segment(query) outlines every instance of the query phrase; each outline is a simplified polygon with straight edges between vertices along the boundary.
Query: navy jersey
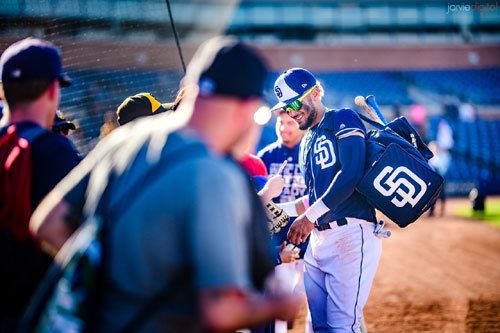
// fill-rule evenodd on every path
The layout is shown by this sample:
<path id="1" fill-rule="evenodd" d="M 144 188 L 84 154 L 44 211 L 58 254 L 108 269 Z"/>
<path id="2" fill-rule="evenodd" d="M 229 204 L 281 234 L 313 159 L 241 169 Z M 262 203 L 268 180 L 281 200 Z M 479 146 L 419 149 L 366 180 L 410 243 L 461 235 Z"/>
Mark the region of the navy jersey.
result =
<path id="1" fill-rule="evenodd" d="M 32 211 L 36 208 L 40 202 L 55 186 L 66 175 L 80 162 L 80 158 L 68 139 L 62 135 L 53 133 L 48 130 L 43 134 L 31 143 L 32 164 L 31 203 Z M 31 129 L 35 127 L 40 127 L 39 125 L 30 121 L 23 121 L 16 124 L 18 132 Z M 0 138 L 4 136 L 9 125 L 0 129 Z"/>
<path id="2" fill-rule="evenodd" d="M 309 190 L 309 201 L 310 205 L 317 201 L 328 189 L 341 168 L 341 164 L 338 158 L 339 154 L 338 145 L 338 138 L 343 135 L 358 131 L 366 135 L 366 129 L 358 115 L 352 109 L 342 109 L 337 111 L 333 110 L 327 111 L 321 121 L 309 130 L 302 140 L 300 150 L 300 162 L 304 168 L 306 185 Z M 351 217 L 363 219 L 369 221 L 375 221 L 375 211 L 357 191 L 354 191 L 348 198 L 335 207 L 330 207 L 330 210 L 319 218 L 317 222 L 319 224 L 329 223 L 344 217 Z"/>
<path id="3" fill-rule="evenodd" d="M 283 203 L 293 201 L 307 194 L 307 190 L 303 176 L 300 170 L 300 166 L 298 158 L 299 154 L 300 144 L 297 144 L 294 148 L 289 148 L 278 141 L 269 145 L 257 153 L 266 166 L 270 175 L 276 174 L 284 160 L 287 160 L 287 164 L 283 171 L 284 187 L 283 191 L 281 195 L 273 199 L 274 202 L 279 203 Z M 287 235 L 289 228 L 293 222 L 294 218 L 292 218 L 288 225 L 273 236 L 279 244 L 287 240 Z M 299 246 L 301 250 L 300 255 L 302 259 L 308 244 L 307 241 Z"/>
<path id="4" fill-rule="evenodd" d="M 274 202 L 281 203 L 292 201 L 298 199 L 306 194 L 306 188 L 303 176 L 300 170 L 300 166 L 298 161 L 299 149 L 299 144 L 292 148 L 288 148 L 280 142 L 275 142 L 262 149 L 258 154 L 266 166 L 269 174 L 275 176 L 284 160 L 287 160 L 287 164 L 283 171 L 284 187 L 282 194 L 273 200 Z"/>

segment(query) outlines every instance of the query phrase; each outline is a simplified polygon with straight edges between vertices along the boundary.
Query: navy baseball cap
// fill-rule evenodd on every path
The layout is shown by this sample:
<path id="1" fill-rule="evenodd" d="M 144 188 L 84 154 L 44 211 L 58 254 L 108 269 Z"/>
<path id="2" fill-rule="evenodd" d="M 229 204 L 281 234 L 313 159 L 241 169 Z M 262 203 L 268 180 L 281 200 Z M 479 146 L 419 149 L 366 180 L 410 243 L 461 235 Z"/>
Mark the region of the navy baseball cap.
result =
<path id="1" fill-rule="evenodd" d="M 197 83 L 199 87 L 199 94 L 202 96 L 218 95 L 235 96 L 243 99 L 251 97 L 262 97 L 265 83 L 268 72 L 266 64 L 256 51 L 240 42 L 233 37 L 228 36 L 212 38 L 200 46 L 189 65 L 186 73 L 185 80 L 193 83 Z"/>
<path id="2" fill-rule="evenodd" d="M 305 92 L 316 84 L 316 79 L 308 70 L 301 68 L 293 68 L 287 70 L 280 75 L 275 82 L 274 88 L 274 92 L 279 101 L 271 110 L 272 111 L 283 108 L 303 95 Z"/>
<path id="3" fill-rule="evenodd" d="M 50 81 L 58 79 L 62 87 L 66 87 L 71 85 L 70 79 L 66 76 L 62 74 L 62 63 L 59 50 L 52 44 L 46 41 L 39 39 L 30 37 L 17 42 L 8 47 L 2 54 L 0 58 L 1 82 L 18 82 L 34 80 L 46 80 Z"/>
<path id="4" fill-rule="evenodd" d="M 67 120 L 64 115 L 60 110 L 57 110 L 55 116 L 53 127 L 65 127 L 69 129 L 75 130 L 76 128 L 76 126 L 72 122 Z"/>

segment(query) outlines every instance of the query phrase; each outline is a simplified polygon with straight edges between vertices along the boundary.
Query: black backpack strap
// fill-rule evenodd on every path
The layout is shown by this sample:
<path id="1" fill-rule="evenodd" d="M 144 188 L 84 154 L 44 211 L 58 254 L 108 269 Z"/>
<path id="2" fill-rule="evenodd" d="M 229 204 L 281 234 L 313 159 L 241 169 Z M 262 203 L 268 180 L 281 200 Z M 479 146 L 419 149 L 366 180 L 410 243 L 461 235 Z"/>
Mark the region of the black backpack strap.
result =
<path id="1" fill-rule="evenodd" d="M 385 128 L 386 126 L 379 123 L 375 121 L 370 118 L 363 115 L 357 112 L 358 115 L 361 119 L 370 124 L 376 128 L 380 130 L 386 129 Z"/>

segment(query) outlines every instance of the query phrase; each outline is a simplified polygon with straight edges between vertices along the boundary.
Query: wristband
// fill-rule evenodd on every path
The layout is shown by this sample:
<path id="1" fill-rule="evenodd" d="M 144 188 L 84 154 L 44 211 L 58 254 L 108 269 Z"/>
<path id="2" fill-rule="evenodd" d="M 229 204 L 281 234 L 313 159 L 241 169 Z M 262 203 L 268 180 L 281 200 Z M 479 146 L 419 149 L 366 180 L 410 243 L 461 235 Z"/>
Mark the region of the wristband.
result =
<path id="1" fill-rule="evenodd" d="M 309 220 L 310 221 L 314 223 L 315 222 L 323 215 L 330 210 L 329 209 L 325 204 L 324 204 L 322 200 L 318 200 L 312 205 L 308 208 L 305 214 L 305 215 Z"/>

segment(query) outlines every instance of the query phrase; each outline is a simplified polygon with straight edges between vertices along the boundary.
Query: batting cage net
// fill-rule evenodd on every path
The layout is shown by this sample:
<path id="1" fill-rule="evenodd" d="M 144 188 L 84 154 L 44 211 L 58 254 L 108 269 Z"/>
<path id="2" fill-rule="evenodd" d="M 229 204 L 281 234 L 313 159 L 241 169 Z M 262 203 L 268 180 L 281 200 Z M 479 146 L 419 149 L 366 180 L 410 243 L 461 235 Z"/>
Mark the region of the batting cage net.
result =
<path id="1" fill-rule="evenodd" d="M 73 82 L 72 86 L 62 89 L 60 111 L 77 126 L 68 136 L 81 154 L 86 155 L 100 139 L 117 126 L 116 109 L 127 97 L 143 92 L 149 92 L 162 103 L 174 101 L 185 67 L 199 43 L 219 34 L 233 34 L 259 48 L 274 72 L 269 77 L 264 98 L 268 106 L 277 102 L 272 89 L 274 81 L 284 69 L 303 66 L 313 72 L 325 90 L 324 105 L 334 108 L 348 107 L 363 112 L 354 103 L 354 97 L 374 94 L 386 118 L 391 120 L 400 115 L 408 118 L 427 142 L 437 140 L 440 116 L 448 118 L 455 144 L 450 150 L 453 168 L 447 170 L 447 189 L 456 181 L 454 193 L 467 194 L 477 178 L 486 179 L 485 184 L 497 184 L 500 161 L 500 150 L 495 144 L 499 126 L 500 85 L 499 40 L 500 15 L 498 10 L 460 12 L 456 6 L 444 0 L 409 2 L 395 0 L 385 1 L 312 0 L 308 1 L 282 0 L 64 0 L 2 0 L 0 7 L 0 52 L 16 41 L 31 36 L 47 39 L 62 49 L 63 68 Z M 263 129 L 257 151 L 277 139 L 272 119 Z"/>
<path id="2" fill-rule="evenodd" d="M 3 0 L 0 9 L 0 50 L 4 50 L 8 45 L 27 36 L 39 37 L 50 41 L 62 49 L 62 53 L 64 70 L 72 80 L 72 86 L 62 90 L 61 110 L 66 117 L 75 123 L 77 130 L 71 132 L 70 136 L 76 147 L 83 155 L 89 152 L 100 138 L 116 126 L 116 109 L 127 97 L 142 92 L 149 92 L 161 102 L 170 102 L 175 98 L 183 72 L 183 65 L 176 45 L 168 8 L 169 2 L 164 0 L 130 1 L 101 1 L 97 0 L 79 1 L 67 1 L 39 0 L 33 1 Z M 177 12 L 183 38 L 189 39 L 191 34 L 197 38 L 191 40 L 191 51 L 203 39 L 219 33 L 219 27 L 224 24 L 223 11 L 220 12 L 217 20 L 211 20 L 211 27 L 190 27 L 189 31 L 182 29 L 186 15 L 212 15 L 203 11 L 203 3 L 198 4 L 194 3 L 187 4 L 177 1 L 172 4 L 171 9 L 175 20 Z M 225 3 L 225 11 L 231 8 Z"/>

